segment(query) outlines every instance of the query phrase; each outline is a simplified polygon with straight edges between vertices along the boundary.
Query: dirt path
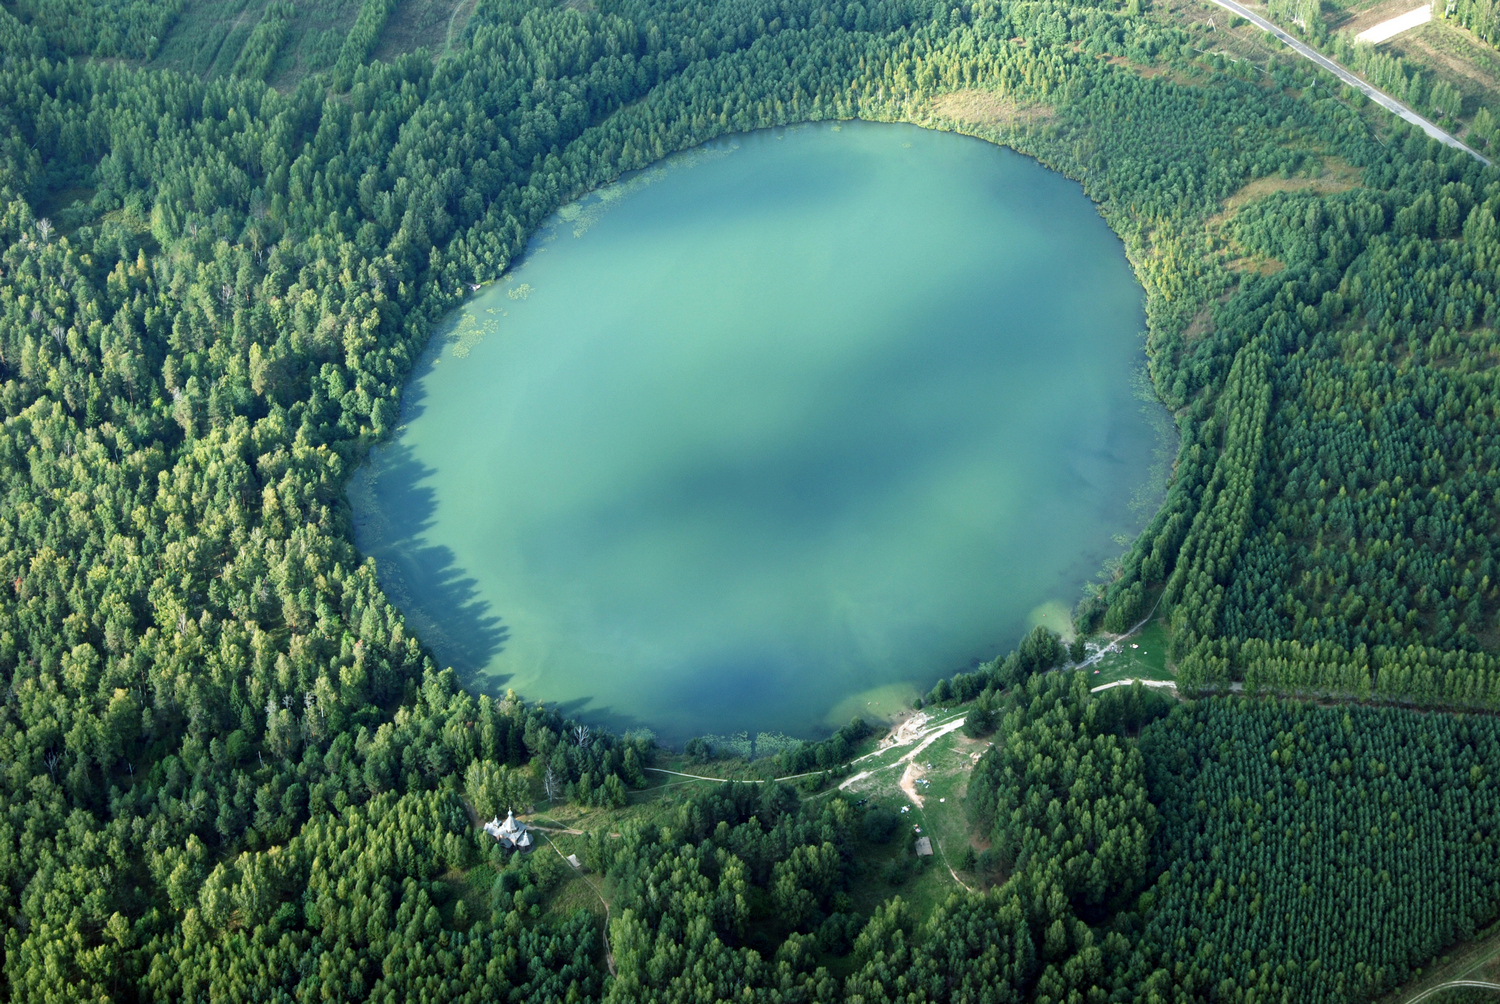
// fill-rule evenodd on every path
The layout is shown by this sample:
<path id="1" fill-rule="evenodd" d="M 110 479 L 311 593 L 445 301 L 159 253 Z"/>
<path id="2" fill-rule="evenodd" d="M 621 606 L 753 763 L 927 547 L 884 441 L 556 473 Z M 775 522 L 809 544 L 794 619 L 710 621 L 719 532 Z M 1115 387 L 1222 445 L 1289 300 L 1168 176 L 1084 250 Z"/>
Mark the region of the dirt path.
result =
<path id="1" fill-rule="evenodd" d="M 913 761 L 908 763 L 898 783 L 900 788 L 919 809 L 923 807 L 925 801 L 915 788 L 916 781 L 924 771 Z"/>
<path id="2" fill-rule="evenodd" d="M 595 892 L 605 909 L 605 918 L 602 927 L 602 931 L 606 965 L 612 977 L 617 976 L 612 951 L 610 946 L 608 930 L 610 923 L 611 912 L 609 902 L 604 896 L 601 889 L 584 875 L 581 868 L 575 868 L 568 858 L 544 832 L 542 836 L 563 861 L 578 874 L 581 879 Z M 569 830 L 561 832 L 578 833 L 582 831 Z M 541 827 L 530 827 L 538 830 L 545 829 Z"/>
<path id="3" fill-rule="evenodd" d="M 647 767 L 642 770 L 671 775 L 696 780 L 723 783 L 732 782 L 757 784 L 767 783 L 765 779 L 745 778 L 727 778 L 688 774 L 661 768 Z M 772 781 L 784 781 L 802 778 L 824 773 L 823 771 L 813 771 L 773 778 Z"/>
<path id="4" fill-rule="evenodd" d="M 1500 959 L 1500 925 L 1494 925 L 1470 941 L 1450 946 L 1443 955 L 1449 960 L 1445 962 L 1435 960 L 1424 968 L 1423 976 L 1411 980 L 1376 999 L 1372 1004 L 1410 1004 L 1431 1000 L 1436 991 L 1453 987 L 1494 985 L 1496 964 Z M 1444 999 L 1439 997 L 1435 1004 Z"/>
<path id="5" fill-rule="evenodd" d="M 1141 631 L 1154 617 L 1165 595 L 1164 591 L 1158 597 L 1150 612 L 1136 624 L 1121 634 L 1115 636 L 1103 635 L 1110 639 L 1107 643 L 1074 667 L 1082 669 L 1100 662 L 1106 655 L 1116 651 L 1122 651 L 1119 647 L 1124 641 Z"/>
<path id="6" fill-rule="evenodd" d="M 931 718 L 924 713 L 918 712 L 905 720 L 885 738 L 881 741 L 876 750 L 866 756 L 872 756 L 889 748 L 904 745 L 920 738 Z"/>
<path id="7" fill-rule="evenodd" d="M 722 783 L 731 779 L 689 774 L 660 768 L 646 767 L 645 771 L 660 773 L 697 780 L 710 781 Z"/>
<path id="8" fill-rule="evenodd" d="M 1095 693 L 1117 687 L 1130 685 L 1137 682 L 1141 683 L 1145 686 L 1150 687 L 1176 690 L 1176 685 L 1174 681 L 1163 681 L 1140 679 L 1122 679 L 1091 688 L 1090 692 Z"/>
<path id="9" fill-rule="evenodd" d="M 466 6 L 470 6 L 475 0 L 459 0 L 452 12 L 448 21 L 444 50 L 444 55 L 452 50 L 453 40 L 453 30 L 455 22 L 459 14 Z"/>
<path id="10" fill-rule="evenodd" d="M 1268 20 L 1233 0 L 1211 0 L 1217 5 L 1248 20 L 1263 30 L 1271 33 L 1298 54 L 1331 73 L 1343 82 L 1361 91 L 1372 101 L 1406 121 L 1419 127 L 1429 136 L 1451 147 L 1465 151 L 1486 165 L 1490 165 L 1490 161 L 1407 106 L 1369 84 L 1342 66 L 1308 46 Z"/>
<path id="11" fill-rule="evenodd" d="M 1452 988 L 1479 988 L 1500 991 L 1500 984 L 1489 982 L 1469 980 L 1454 980 L 1430 988 L 1411 998 L 1405 1004 L 1415 1004 L 1441 991 Z"/>
<path id="12" fill-rule="evenodd" d="M 967 720 L 965 716 L 944 725 L 932 731 L 922 742 L 909 752 L 903 755 L 902 760 L 911 760 L 922 752 L 939 738 L 963 727 Z"/>
<path id="13" fill-rule="evenodd" d="M 844 780 L 836 790 L 842 790 L 867 777 L 876 770 L 884 770 L 910 760 L 924 750 L 937 739 L 961 727 L 967 718 L 961 717 L 931 729 L 926 728 L 931 718 L 919 712 L 905 721 L 874 751 L 849 762 L 855 763 L 914 742 L 919 745 L 892 763 L 858 773 Z M 646 771 L 680 777 L 690 780 L 723 783 L 730 781 L 755 784 L 766 783 L 764 779 L 747 778 L 737 779 L 698 775 L 662 768 L 646 767 Z M 824 771 L 812 771 L 770 779 L 776 781 L 787 781 L 818 775 Z"/>
<path id="14" fill-rule="evenodd" d="M 915 738 L 922 739 L 914 748 L 890 763 L 863 771 L 844 780 L 838 787 L 843 790 L 877 772 L 892 769 L 904 763 L 911 764 L 915 758 L 938 739 L 962 727 L 966 721 L 966 716 L 955 719 L 929 731 L 918 732 Z M 919 807 L 921 801 L 912 790 L 908 792 Z M 905 774 L 901 780 L 902 791 L 907 791 Z M 889 746 L 875 753 L 885 752 L 896 747 Z M 866 754 L 871 757 L 876 754 Z"/>

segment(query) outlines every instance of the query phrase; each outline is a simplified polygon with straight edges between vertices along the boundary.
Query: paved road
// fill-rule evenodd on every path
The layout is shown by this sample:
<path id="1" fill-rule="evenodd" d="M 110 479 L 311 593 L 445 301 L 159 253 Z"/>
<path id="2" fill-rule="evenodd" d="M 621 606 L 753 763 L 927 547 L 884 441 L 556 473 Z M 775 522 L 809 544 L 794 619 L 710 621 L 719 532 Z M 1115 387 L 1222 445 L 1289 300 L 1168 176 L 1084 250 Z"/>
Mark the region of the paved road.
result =
<path id="1" fill-rule="evenodd" d="M 1347 84 L 1358 89 L 1373 101 L 1410 123 L 1418 126 L 1429 136 L 1449 146 L 1463 150 L 1488 166 L 1490 161 L 1405 105 L 1364 81 L 1340 65 L 1297 39 L 1266 19 L 1233 0 L 1211 0 L 1217 5 L 1248 20 L 1263 30 L 1273 34 L 1296 52 L 1334 75 Z"/>

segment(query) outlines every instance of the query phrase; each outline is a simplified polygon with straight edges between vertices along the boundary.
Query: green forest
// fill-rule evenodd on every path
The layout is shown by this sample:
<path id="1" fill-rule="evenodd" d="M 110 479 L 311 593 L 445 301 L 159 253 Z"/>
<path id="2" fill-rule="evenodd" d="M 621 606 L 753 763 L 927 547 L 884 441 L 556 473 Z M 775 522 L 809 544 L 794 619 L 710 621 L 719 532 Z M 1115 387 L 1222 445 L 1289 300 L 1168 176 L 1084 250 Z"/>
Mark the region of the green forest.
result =
<path id="1" fill-rule="evenodd" d="M 211 72 L 153 62 L 191 8 L 162 0 L 6 0 L 0 4 L 0 412 L 0 994 L 17 1001 L 652 1001 L 1104 1003 L 1365 1001 L 1396 987 L 1448 946 L 1500 919 L 1500 657 L 1500 343 L 1495 338 L 1500 172 L 1403 126 L 1303 63 L 1261 68 L 1203 53 L 1151 3 L 1110 0 L 482 0 L 444 46 L 376 57 L 397 3 L 365 0 L 338 26 L 299 36 L 308 5 L 278 1 L 218 32 Z M 659 752 L 649 734 L 612 735 L 517 696 L 474 696 L 414 638 L 353 545 L 345 479 L 397 420 L 400 390 L 438 321 L 475 285 L 501 277 L 545 218 L 571 199 L 672 153 L 739 130 L 846 118 L 912 122 L 1003 142 L 1079 182 L 1120 237 L 1146 293 L 1150 378 L 1182 436 L 1165 503 L 1075 615 L 1083 630 L 1121 632 L 1152 614 L 1168 622 L 1180 703 L 1135 686 L 1091 694 L 1076 651 L 1039 629 L 1010 654 L 936 685 L 929 703 L 971 703 L 969 734 L 992 737 L 969 782 L 971 890 L 924 911 L 893 893 L 871 910 L 852 895 L 898 827 L 890 812 L 811 785 L 727 782 L 589 841 L 584 863 L 610 893 L 609 916 L 544 909 L 566 866 L 547 852 L 507 857 L 473 822 L 527 801 L 627 807 Z M 767 775 L 834 770 L 867 734 L 858 723 L 824 741 L 781 752 Z M 977 92 L 1015 113 L 965 119 L 941 98 Z M 294 46 L 307 73 L 274 89 L 265 82 Z M 482 896 L 456 895 L 453 874 L 486 878 Z M 1230 211 L 1231 196 L 1266 178 L 1269 192 Z"/>

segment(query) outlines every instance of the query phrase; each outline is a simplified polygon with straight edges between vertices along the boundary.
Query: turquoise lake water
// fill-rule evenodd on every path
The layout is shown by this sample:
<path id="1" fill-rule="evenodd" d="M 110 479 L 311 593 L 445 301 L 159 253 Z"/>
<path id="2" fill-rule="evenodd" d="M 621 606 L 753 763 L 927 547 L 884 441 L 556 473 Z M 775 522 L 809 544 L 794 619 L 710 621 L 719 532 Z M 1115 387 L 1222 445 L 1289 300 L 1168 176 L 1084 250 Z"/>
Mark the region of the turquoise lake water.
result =
<path id="1" fill-rule="evenodd" d="M 974 139 L 890 124 L 844 123 L 747 134 L 687 153 L 563 209 L 538 236 L 521 267 L 479 293 L 440 331 L 406 391 L 401 429 L 351 480 L 358 546 L 377 559 L 382 584 L 435 656 L 477 690 L 516 692 L 616 728 L 649 727 L 669 743 L 702 733 L 817 735 L 854 714 L 886 713 L 938 679 L 1011 647 L 1034 622 L 1061 628 L 1081 589 L 1142 525 L 1158 501 L 1171 426 L 1161 408 L 1143 398 L 1142 295 L 1116 239 L 1078 185 L 1017 154 Z"/>

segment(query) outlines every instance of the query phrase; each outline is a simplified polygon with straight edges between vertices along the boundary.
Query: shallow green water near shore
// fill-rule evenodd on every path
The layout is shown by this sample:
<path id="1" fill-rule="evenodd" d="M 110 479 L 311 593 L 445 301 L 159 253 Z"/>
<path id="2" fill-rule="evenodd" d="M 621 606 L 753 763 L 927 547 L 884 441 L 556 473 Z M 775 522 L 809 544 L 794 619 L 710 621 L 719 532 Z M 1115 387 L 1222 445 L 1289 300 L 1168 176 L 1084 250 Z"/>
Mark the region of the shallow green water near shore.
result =
<path id="1" fill-rule="evenodd" d="M 810 736 L 865 705 L 876 711 L 1014 643 L 1038 615 L 1057 612 L 1147 518 L 1159 492 L 1168 425 L 1160 407 L 1140 400 L 1142 297 L 1119 244 L 1077 185 L 1027 159 L 977 140 L 902 126 L 849 123 L 749 134 L 681 156 L 563 210 L 507 280 L 481 292 L 443 328 L 407 390 L 401 431 L 351 481 L 358 544 L 377 559 L 382 583 L 424 641 L 477 689 L 513 689 L 615 727 L 648 726 L 670 741 L 699 733 L 776 732 Z"/>

